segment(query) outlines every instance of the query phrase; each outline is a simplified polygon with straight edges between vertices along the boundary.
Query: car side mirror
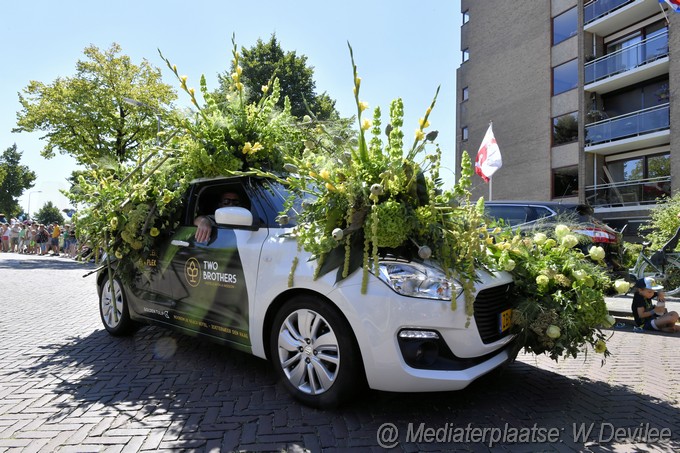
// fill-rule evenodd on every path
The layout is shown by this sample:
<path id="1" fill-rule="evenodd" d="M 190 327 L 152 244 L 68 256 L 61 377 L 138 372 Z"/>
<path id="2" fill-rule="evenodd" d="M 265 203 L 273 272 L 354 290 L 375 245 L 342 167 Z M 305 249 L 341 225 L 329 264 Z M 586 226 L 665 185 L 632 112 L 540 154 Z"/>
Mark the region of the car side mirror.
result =
<path id="1" fill-rule="evenodd" d="M 253 216 L 250 210 L 240 207 L 225 207 L 215 210 L 215 223 L 220 224 L 251 227 L 253 223 Z"/>

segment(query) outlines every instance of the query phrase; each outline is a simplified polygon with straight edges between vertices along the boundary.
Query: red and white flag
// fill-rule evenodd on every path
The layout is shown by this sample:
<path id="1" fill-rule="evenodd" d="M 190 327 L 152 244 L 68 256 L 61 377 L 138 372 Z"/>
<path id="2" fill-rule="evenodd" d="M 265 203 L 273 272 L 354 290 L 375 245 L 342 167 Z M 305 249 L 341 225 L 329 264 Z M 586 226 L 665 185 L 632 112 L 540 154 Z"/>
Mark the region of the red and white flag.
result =
<path id="1" fill-rule="evenodd" d="M 502 160 L 500 151 L 492 130 L 492 125 L 490 124 L 478 151 L 475 163 L 475 171 L 485 182 L 489 182 L 491 177 L 502 165 Z"/>
<path id="2" fill-rule="evenodd" d="M 659 3 L 663 3 L 665 2 L 670 8 L 671 9 L 676 12 L 680 12 L 680 0 L 659 0 Z"/>

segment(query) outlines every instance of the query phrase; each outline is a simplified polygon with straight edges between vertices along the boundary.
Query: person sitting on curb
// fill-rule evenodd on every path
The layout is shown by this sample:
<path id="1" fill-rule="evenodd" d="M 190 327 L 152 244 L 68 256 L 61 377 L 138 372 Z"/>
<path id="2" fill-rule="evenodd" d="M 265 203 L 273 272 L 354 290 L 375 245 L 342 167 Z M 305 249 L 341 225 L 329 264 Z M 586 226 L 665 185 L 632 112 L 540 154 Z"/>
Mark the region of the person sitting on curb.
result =
<path id="1" fill-rule="evenodd" d="M 663 286 L 657 284 L 653 277 L 646 277 L 637 280 L 634 286 L 636 290 L 633 299 L 631 308 L 635 321 L 636 326 L 645 330 L 669 332 L 680 332 L 680 326 L 675 325 L 679 318 L 678 312 L 668 312 L 665 306 L 665 297 L 663 291 Z M 658 301 L 656 305 L 652 305 L 652 300 L 655 296 Z"/>
<path id="2" fill-rule="evenodd" d="M 210 238 L 214 224 L 214 221 L 207 215 L 200 215 L 194 219 L 194 225 L 197 226 L 197 230 L 195 234 L 195 240 L 198 242 L 207 242 Z M 241 206 L 241 200 L 239 195 L 234 192 L 226 192 L 222 194 L 216 208 L 231 207 L 237 207 Z"/>

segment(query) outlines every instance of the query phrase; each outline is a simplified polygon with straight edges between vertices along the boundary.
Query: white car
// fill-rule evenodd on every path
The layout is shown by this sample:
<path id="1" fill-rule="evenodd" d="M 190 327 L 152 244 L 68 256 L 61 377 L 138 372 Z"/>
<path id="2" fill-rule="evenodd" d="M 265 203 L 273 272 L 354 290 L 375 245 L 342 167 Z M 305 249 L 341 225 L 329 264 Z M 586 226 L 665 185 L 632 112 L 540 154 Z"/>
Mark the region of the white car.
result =
<path id="1" fill-rule="evenodd" d="M 445 277 L 433 262 L 411 261 L 389 256 L 381 258 L 379 275 L 370 274 L 366 294 L 362 294 L 362 270 L 336 282 L 336 271 L 313 279 L 316 261 L 310 261 L 307 253 L 298 251 L 296 240 L 289 234 L 295 222 L 295 212 L 291 210 L 287 226 L 276 222 L 288 194 L 282 186 L 264 179 L 242 177 L 195 181 L 191 185 L 181 217 L 181 226 L 169 234 L 132 281 L 109 277 L 105 270 L 98 275 L 101 317 L 106 330 L 113 335 L 131 334 L 140 323 L 160 325 L 226 344 L 271 361 L 286 388 L 301 402 L 318 407 L 332 407 L 348 399 L 365 384 L 372 389 L 402 392 L 417 392 L 459 390 L 511 359 L 513 338 L 508 329 L 512 304 L 510 290 L 513 281 L 508 274 L 479 272 L 473 318 L 467 319 L 461 285 Z M 214 213 L 215 226 L 208 242 L 195 242 L 194 217 L 207 212 Z M 216 196 L 230 191 L 241 195 L 242 205 L 211 210 Z M 457 309 L 451 310 L 451 297 L 457 299 Z M 291 274 L 294 257 L 298 257 L 297 266 Z"/>

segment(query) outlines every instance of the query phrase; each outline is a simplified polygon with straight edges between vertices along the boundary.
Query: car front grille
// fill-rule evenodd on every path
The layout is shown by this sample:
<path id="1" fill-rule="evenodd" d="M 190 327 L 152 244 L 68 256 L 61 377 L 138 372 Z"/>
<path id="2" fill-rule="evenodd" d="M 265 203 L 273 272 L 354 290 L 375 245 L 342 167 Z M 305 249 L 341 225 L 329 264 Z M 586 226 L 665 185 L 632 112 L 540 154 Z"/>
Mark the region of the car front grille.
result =
<path id="1" fill-rule="evenodd" d="M 496 341 L 508 335 L 510 329 L 501 332 L 500 327 L 500 323 L 501 313 L 513 307 L 512 292 L 512 283 L 486 289 L 479 292 L 474 302 L 474 317 L 482 341 L 486 344 Z"/>

